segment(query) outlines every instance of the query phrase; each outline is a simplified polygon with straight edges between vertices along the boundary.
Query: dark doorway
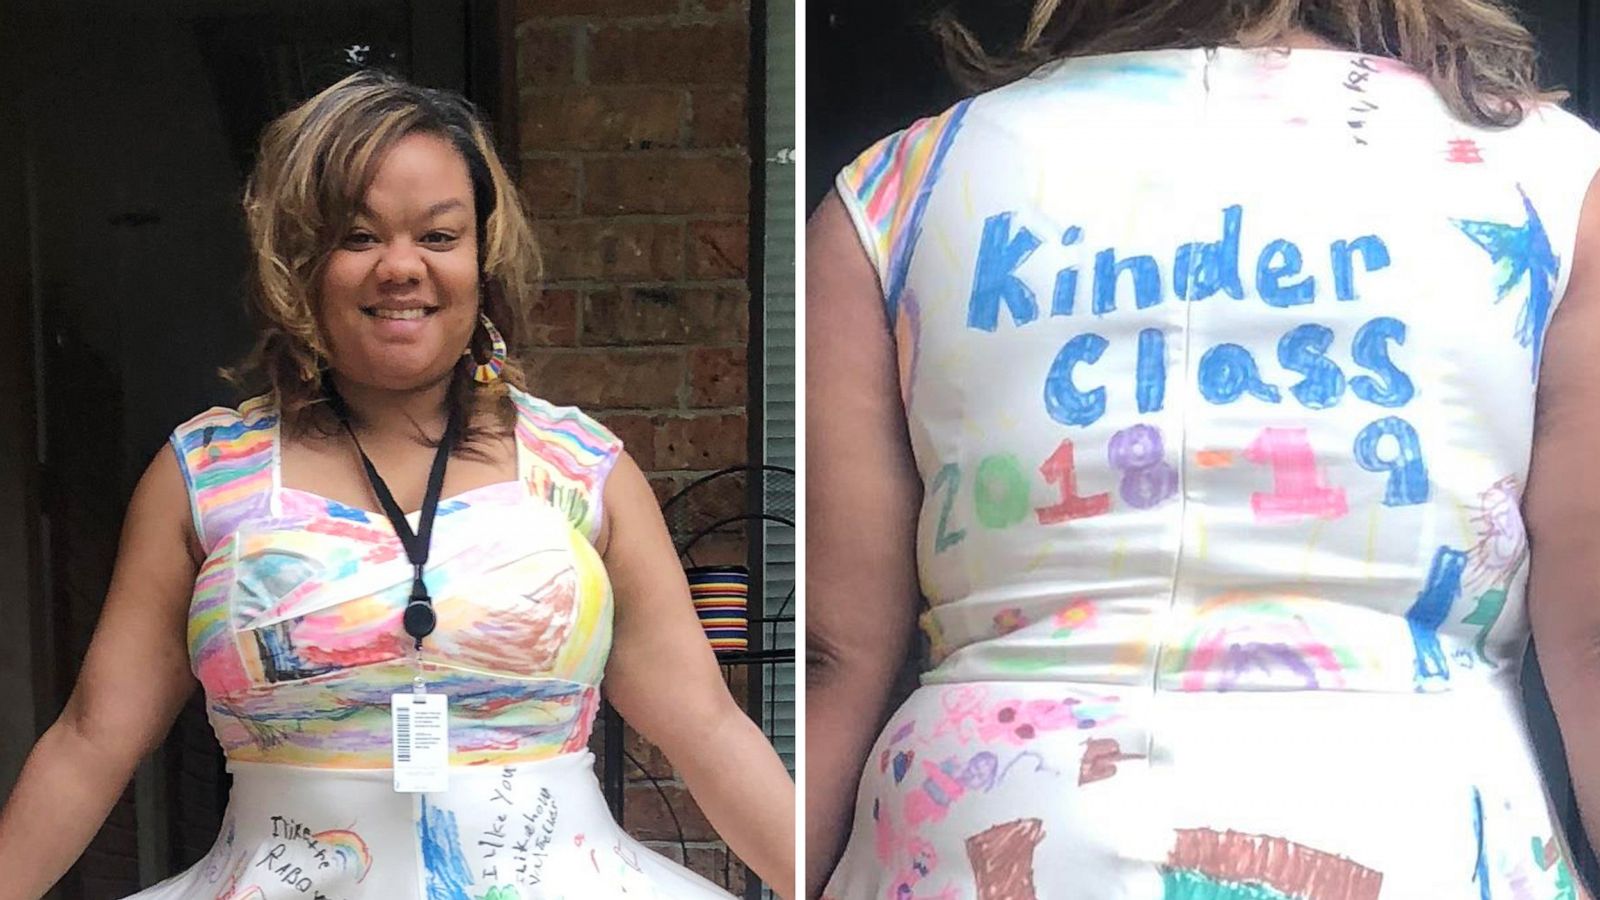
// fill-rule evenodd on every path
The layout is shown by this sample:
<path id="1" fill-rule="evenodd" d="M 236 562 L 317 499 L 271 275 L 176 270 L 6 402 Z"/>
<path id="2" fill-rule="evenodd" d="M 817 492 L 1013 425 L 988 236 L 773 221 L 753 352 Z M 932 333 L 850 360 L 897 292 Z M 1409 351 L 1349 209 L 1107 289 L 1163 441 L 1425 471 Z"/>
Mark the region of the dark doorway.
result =
<path id="1" fill-rule="evenodd" d="M 55 717 L 72 688 L 108 583 L 124 508 L 138 477 L 174 426 L 208 406 L 238 401 L 216 371 L 239 358 L 251 340 L 243 299 L 248 250 L 238 203 L 260 130 L 270 118 L 358 67 L 376 65 L 425 84 L 460 90 L 476 101 L 508 148 L 517 137 L 506 108 L 515 95 L 502 87 L 511 74 L 509 4 L 485 0 L 156 0 L 135 4 L 27 0 L 7 3 L 8 67 L 3 88 L 7 139 L 0 142 L 0 196 L 20 202 L 0 204 L 11 267 L 0 273 L 0 295 L 17 306 L 0 321 L 6 394 L 5 422 L 21 436 L 3 448 L 33 462 L 0 487 L 18 496 L 0 533 L 8 565 L 28 566 L 26 621 L 31 638 L 32 732 L 6 735 L 27 742 Z M 228 785 L 197 693 L 161 752 L 144 766 L 83 858 L 56 890 L 61 899 L 121 897 L 200 858 L 215 838 Z"/>

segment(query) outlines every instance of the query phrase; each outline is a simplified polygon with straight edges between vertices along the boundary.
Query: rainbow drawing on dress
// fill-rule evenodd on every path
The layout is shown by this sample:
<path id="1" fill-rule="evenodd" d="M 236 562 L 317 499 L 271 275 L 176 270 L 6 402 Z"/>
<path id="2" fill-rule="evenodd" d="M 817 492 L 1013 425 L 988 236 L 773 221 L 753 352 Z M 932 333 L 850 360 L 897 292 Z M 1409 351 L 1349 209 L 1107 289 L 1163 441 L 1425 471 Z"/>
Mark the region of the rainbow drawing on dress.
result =
<path id="1" fill-rule="evenodd" d="M 372 856 L 366 843 L 358 834 L 349 830 L 329 830 L 312 835 L 313 839 L 327 849 L 331 850 L 346 871 L 355 873 L 357 884 L 365 879 L 372 866 Z"/>
<path id="2" fill-rule="evenodd" d="M 1192 630 L 1162 655 L 1162 676 L 1178 678 L 1180 691 L 1228 690 L 1248 687 L 1322 689 L 1343 687 L 1346 672 L 1364 666 L 1351 651 L 1330 644 L 1306 616 L 1317 601 L 1313 598 L 1234 592 L 1213 597 L 1196 608 Z"/>

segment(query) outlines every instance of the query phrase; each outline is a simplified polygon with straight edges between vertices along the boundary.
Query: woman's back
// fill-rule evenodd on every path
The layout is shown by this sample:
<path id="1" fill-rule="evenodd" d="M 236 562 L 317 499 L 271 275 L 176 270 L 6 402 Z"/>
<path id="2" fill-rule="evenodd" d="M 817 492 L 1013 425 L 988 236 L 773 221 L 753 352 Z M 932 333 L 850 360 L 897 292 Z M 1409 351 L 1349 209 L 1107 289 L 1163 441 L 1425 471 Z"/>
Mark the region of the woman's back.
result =
<path id="1" fill-rule="evenodd" d="M 1600 138 L 1563 112 L 1540 109 L 1515 129 L 1490 131 L 1458 122 L 1426 79 L 1391 60 L 1333 51 L 1158 50 L 1064 60 L 885 140 L 841 174 L 837 187 L 879 273 L 893 328 L 913 450 L 924 487 L 917 552 L 936 664 L 878 741 L 863 778 L 855 837 L 831 889 L 841 899 L 903 886 L 916 896 L 1005 894 L 1036 878 L 1047 897 L 1073 886 L 1083 896 L 1338 896 L 1449 897 L 1519 889 L 1554 897 L 1571 879 L 1545 848 L 1554 834 L 1515 702 L 1516 664 L 1526 643 L 1526 544 L 1518 507 L 1528 472 L 1539 352 L 1567 273 L 1585 189 L 1600 163 Z"/>

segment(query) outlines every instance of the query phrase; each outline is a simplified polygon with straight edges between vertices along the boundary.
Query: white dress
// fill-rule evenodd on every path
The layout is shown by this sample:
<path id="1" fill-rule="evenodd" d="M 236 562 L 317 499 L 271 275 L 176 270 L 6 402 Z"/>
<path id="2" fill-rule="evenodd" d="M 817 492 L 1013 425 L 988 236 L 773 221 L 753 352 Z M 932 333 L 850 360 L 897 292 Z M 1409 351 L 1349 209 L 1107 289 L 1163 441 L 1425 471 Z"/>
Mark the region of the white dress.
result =
<path id="1" fill-rule="evenodd" d="M 612 591 L 592 541 L 599 530 L 603 482 L 621 448 L 615 437 L 582 413 L 515 392 L 519 478 L 446 498 L 439 507 L 425 579 L 439 619 L 419 658 L 427 692 L 449 697 L 449 788 L 426 794 L 396 793 L 391 766 L 390 695 L 409 692 L 419 664 L 400 622 L 413 572 L 387 518 L 282 485 L 279 476 L 279 416 L 266 399 L 208 412 L 178 428 L 171 439 L 189 485 L 197 531 L 208 554 L 196 581 L 187 634 L 193 667 L 205 690 L 209 717 L 227 758 L 234 785 L 217 844 L 196 866 L 134 896 L 143 900 L 398 900 L 588 900 L 592 898 L 728 898 L 707 880 L 641 846 L 618 827 L 604 802 L 587 748 L 611 637 Z"/>
<path id="2" fill-rule="evenodd" d="M 1426 79 L 1397 62 L 1342 52 L 1194 50 L 1118 54 L 1059 62 L 887 138 L 842 172 L 836 185 L 882 280 L 924 498 L 917 550 L 935 664 L 878 738 L 862 777 L 850 843 L 825 892 L 837 900 L 940 898 L 1548 900 L 1575 896 L 1518 704 L 1517 673 L 1527 639 L 1527 547 L 1518 506 L 1528 474 L 1539 352 L 1566 278 L 1584 191 L 1600 163 L 1600 137 L 1567 113 L 1541 108 L 1516 129 L 1491 131 L 1456 121 Z"/>

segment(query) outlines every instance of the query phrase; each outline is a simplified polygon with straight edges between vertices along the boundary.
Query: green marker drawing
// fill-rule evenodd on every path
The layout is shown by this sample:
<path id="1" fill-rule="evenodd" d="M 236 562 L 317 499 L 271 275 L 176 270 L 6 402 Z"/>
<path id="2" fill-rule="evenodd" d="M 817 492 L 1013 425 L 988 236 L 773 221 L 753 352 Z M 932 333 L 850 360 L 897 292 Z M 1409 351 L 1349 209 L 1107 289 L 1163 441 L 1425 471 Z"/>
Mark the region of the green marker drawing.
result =
<path id="1" fill-rule="evenodd" d="M 1478 598 L 1477 605 L 1471 614 L 1462 620 L 1462 624 L 1482 626 L 1474 645 L 1478 655 L 1485 663 L 1498 667 L 1486 654 L 1485 646 L 1490 633 L 1502 612 L 1506 602 L 1506 591 L 1502 588 L 1495 588 L 1484 593 Z"/>

